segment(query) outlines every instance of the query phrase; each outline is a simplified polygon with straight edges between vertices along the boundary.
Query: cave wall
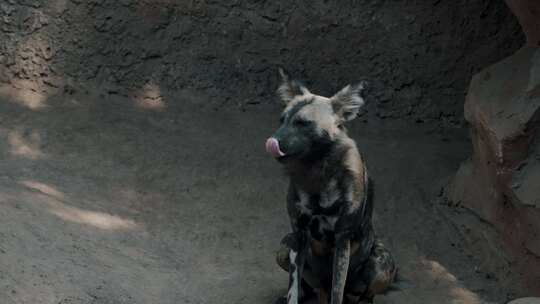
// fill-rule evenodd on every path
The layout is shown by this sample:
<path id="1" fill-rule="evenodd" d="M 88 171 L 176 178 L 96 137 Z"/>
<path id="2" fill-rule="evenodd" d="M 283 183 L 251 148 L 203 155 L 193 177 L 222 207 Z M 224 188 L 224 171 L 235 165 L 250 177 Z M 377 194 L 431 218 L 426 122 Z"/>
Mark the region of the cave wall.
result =
<path id="1" fill-rule="evenodd" d="M 540 46 L 540 2 L 532 0 L 506 0 L 507 3 L 512 12 L 516 15 L 524 33 L 526 37 L 527 44 L 530 46 Z"/>
<path id="2" fill-rule="evenodd" d="M 169 90 L 186 89 L 203 91 L 221 104 L 254 104 L 272 101 L 277 82 L 276 65 L 282 65 L 301 78 L 307 79 L 316 92 L 329 95 L 346 83 L 366 79 L 372 83 L 368 98 L 370 113 L 385 118 L 405 117 L 416 120 L 441 119 L 452 122 L 461 121 L 463 99 L 470 77 L 482 68 L 514 52 L 524 41 L 519 25 L 502 0 L 414 1 L 351 0 L 347 1 L 254 1 L 90 0 L 2 0 L 0 6 L 0 82 L 39 91 L 47 94 L 73 86 L 91 84 L 108 93 L 127 95 L 148 84 Z"/>

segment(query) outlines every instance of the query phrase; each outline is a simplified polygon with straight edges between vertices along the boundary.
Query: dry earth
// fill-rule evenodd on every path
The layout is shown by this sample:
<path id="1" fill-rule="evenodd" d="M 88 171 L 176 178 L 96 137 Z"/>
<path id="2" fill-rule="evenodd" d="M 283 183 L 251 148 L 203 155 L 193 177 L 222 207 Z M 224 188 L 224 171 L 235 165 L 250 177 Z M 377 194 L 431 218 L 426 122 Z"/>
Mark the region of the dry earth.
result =
<path id="1" fill-rule="evenodd" d="M 116 95 L 99 95 L 80 89 L 53 96 L 46 96 L 5 87 L 0 99 L 0 296 L 2 303 L 84 304 L 149 303 L 269 303 L 285 291 L 287 276 L 274 264 L 274 252 L 288 228 L 284 202 L 286 181 L 278 165 L 264 153 L 263 141 L 277 125 L 279 106 L 270 104 L 244 107 L 222 106 L 221 101 L 187 91 L 154 93 L 155 98 L 131 99 Z M 453 219 L 470 216 L 441 204 L 440 189 L 470 151 L 465 131 L 428 124 L 415 124 L 362 117 L 352 124 L 350 131 L 364 153 L 376 184 L 376 228 L 393 251 L 410 288 L 377 298 L 376 303 L 502 303 L 513 296 L 503 285 L 504 276 L 483 271 L 482 266 L 491 253 L 478 254 L 484 246 L 480 238 L 472 247 Z"/>

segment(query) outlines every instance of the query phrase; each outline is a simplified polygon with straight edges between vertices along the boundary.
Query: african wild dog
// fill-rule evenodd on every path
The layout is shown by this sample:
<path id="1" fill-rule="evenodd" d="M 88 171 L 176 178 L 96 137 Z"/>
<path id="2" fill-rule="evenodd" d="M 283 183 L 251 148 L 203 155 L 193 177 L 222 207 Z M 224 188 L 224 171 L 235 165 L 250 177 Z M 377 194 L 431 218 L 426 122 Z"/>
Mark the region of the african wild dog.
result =
<path id="1" fill-rule="evenodd" d="M 287 201 L 287 207 L 293 231 L 284 238 L 277 259 L 279 265 L 289 273 L 289 287 L 287 297 L 279 298 L 278 303 L 296 304 L 317 292 L 320 304 L 327 304 L 329 296 L 332 304 L 371 302 L 375 294 L 384 292 L 394 280 L 397 271 L 390 253 L 376 238 L 372 226 L 372 204 L 370 182 L 364 161 L 354 142 L 347 134 L 344 123 L 355 118 L 364 102 L 360 95 L 365 83 L 354 86 L 347 86 L 330 98 L 313 94 L 297 81 L 290 80 L 288 75 L 280 69 L 283 83 L 277 91 L 285 104 L 278 130 L 266 141 L 266 150 L 282 164 L 290 179 Z"/>

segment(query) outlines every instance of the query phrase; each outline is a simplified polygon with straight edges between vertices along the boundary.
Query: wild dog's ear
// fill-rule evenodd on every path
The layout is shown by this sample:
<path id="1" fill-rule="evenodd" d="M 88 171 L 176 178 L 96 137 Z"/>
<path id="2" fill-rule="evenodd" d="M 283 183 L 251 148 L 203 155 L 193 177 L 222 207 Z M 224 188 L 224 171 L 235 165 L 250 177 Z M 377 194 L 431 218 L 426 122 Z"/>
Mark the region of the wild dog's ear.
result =
<path id="1" fill-rule="evenodd" d="M 296 96 L 310 93 L 308 92 L 310 91 L 299 82 L 295 80 L 291 80 L 290 77 L 286 71 L 280 67 L 279 69 L 279 73 L 282 79 L 282 83 L 277 91 L 282 100 L 287 104 L 289 102 Z"/>
<path id="2" fill-rule="evenodd" d="M 353 119 L 358 115 L 360 108 L 365 104 L 364 100 L 360 95 L 367 85 L 367 81 L 363 81 L 359 83 L 354 85 L 348 85 L 341 90 L 332 97 L 330 99 L 333 108 L 335 113 L 344 121 L 348 121 Z"/>

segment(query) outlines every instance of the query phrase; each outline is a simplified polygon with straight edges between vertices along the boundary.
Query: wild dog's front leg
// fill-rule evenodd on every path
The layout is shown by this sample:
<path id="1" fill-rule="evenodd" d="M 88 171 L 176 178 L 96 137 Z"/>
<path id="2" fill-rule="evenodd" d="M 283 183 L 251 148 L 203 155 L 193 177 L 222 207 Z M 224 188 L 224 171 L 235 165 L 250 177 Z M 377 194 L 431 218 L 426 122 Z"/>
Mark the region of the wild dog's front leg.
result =
<path id="1" fill-rule="evenodd" d="M 337 238 L 336 246 L 333 259 L 333 274 L 332 281 L 331 300 L 331 304 L 343 304 L 345 286 L 350 259 L 350 240 L 347 238 Z"/>
<path id="2" fill-rule="evenodd" d="M 289 268 L 289 285 L 287 297 L 287 304 L 299 304 L 302 289 L 301 285 L 302 279 L 302 275 L 307 252 L 307 234 L 304 232 L 296 232 L 295 235 L 294 241 L 289 252 L 289 259 L 290 263 Z"/>

